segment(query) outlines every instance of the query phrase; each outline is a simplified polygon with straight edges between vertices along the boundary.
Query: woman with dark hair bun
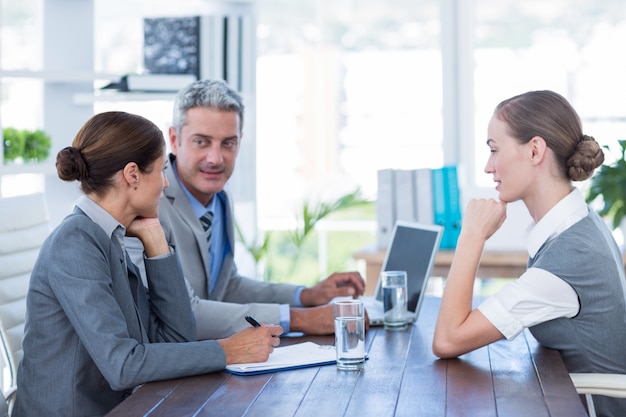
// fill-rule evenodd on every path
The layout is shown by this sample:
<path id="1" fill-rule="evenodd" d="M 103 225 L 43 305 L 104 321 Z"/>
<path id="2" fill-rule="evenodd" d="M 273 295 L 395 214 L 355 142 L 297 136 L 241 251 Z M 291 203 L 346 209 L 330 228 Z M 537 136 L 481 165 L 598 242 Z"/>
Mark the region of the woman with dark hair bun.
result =
<path id="1" fill-rule="evenodd" d="M 622 255 L 609 230 L 597 213 L 586 205 L 583 195 L 571 182 L 588 179 L 604 160 L 604 154 L 594 138 L 583 133 L 580 118 L 564 97 L 551 91 L 533 91 L 505 100 L 497 106 L 489 124 L 487 144 L 491 153 L 484 172 L 492 174 L 500 199 L 479 199 L 470 201 L 465 212 L 460 235 L 442 299 L 433 342 L 433 351 L 437 356 L 445 358 L 455 357 L 504 338 L 511 339 L 527 328 L 542 345 L 559 350 L 569 373 L 626 373 L 626 285 Z M 473 309 L 472 304 L 473 286 L 485 241 L 497 231 L 505 220 L 507 203 L 522 200 L 534 222 L 528 233 L 527 246 L 529 257 L 527 272 Z M 598 416 L 626 416 L 626 400 L 597 396 L 594 400 Z"/>
<path id="2" fill-rule="evenodd" d="M 77 202 L 75 208 L 51 234 L 42 247 L 32 273 L 27 298 L 27 314 L 23 344 L 23 357 L 17 373 L 17 395 L 12 416 L 100 416 L 110 411 L 138 386 L 149 381 L 174 378 L 223 370 L 228 363 L 265 361 L 279 341 L 281 326 L 266 325 L 256 328 L 251 327 L 226 339 L 196 341 L 196 328 L 182 271 L 174 250 L 169 247 L 158 219 L 158 201 L 167 182 L 163 172 L 166 165 L 164 137 L 159 128 L 145 118 L 122 112 L 108 112 L 93 116 L 79 131 L 71 145 L 58 152 L 56 164 L 59 177 L 67 181 L 79 181 L 84 195 Z M 127 255 L 123 242 L 125 235 L 137 237 L 143 243 L 148 289 L 142 283 L 139 271 Z"/>

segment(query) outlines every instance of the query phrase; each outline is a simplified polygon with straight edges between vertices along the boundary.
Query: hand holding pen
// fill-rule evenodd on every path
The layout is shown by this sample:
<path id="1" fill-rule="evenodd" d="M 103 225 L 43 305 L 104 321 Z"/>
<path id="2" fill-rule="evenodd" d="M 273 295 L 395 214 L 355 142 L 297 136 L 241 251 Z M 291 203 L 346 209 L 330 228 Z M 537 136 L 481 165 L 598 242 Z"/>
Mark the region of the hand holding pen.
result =
<path id="1" fill-rule="evenodd" d="M 244 319 L 254 327 L 245 329 L 225 339 L 221 339 L 217 341 L 223 349 L 226 355 L 226 364 L 257 362 L 263 362 L 267 360 L 274 347 L 279 345 L 280 339 L 278 336 L 283 333 L 282 327 L 277 325 L 267 324 L 262 325 L 252 317 L 248 316 Z"/>
<path id="2" fill-rule="evenodd" d="M 246 317 L 245 315 L 245 320 L 251 325 L 255 328 L 261 327 L 261 324 L 255 319 L 251 316 L 247 315 Z M 280 335 L 275 335 L 273 336 L 277 337 Z"/>

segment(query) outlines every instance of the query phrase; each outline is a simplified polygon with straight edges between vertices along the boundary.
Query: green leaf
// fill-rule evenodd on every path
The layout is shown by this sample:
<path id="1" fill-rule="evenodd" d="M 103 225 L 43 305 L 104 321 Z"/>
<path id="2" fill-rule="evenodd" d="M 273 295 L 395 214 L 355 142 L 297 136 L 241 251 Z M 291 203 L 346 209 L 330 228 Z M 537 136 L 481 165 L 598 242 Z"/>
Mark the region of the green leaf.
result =
<path id="1" fill-rule="evenodd" d="M 8 127 L 3 130 L 4 159 L 5 162 L 14 160 L 19 157 L 23 155 L 25 141 L 24 136 L 24 131 L 13 128 Z"/>
<path id="2" fill-rule="evenodd" d="M 358 187 L 355 191 L 344 195 L 333 201 L 329 202 L 323 202 L 313 205 L 309 202 L 304 203 L 301 210 L 301 215 L 297 217 L 300 227 L 290 233 L 291 240 L 298 249 L 302 246 L 307 236 L 314 230 L 317 223 L 331 214 L 342 210 L 360 205 L 370 204 L 370 201 L 362 197 L 361 191 Z"/>
<path id="3" fill-rule="evenodd" d="M 39 162 L 47 159 L 51 145 L 51 138 L 47 133 L 41 130 L 36 130 L 34 131 L 24 131 L 24 145 L 23 156 L 24 160 Z"/>
<path id="4" fill-rule="evenodd" d="M 610 165 L 605 164 L 592 176 L 589 189 L 586 198 L 586 203 L 591 203 L 600 197 L 602 200 L 602 208 L 597 212 L 602 216 L 609 218 L 612 222 L 613 228 L 618 228 L 626 214 L 626 209 L 625 205 L 626 197 L 626 140 L 618 140 L 621 157 Z M 604 146 L 605 149 L 609 150 L 609 146 Z"/>

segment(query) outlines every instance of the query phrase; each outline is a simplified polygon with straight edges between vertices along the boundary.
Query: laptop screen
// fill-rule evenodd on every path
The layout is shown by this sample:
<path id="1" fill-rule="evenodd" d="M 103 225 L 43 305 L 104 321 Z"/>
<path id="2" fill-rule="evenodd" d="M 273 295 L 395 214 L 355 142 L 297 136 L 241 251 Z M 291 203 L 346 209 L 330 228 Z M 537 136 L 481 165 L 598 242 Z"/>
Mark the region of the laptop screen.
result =
<path id="1" fill-rule="evenodd" d="M 410 312 L 416 313 L 421 305 L 422 293 L 425 289 L 440 242 L 443 227 L 436 225 L 401 222 L 397 222 L 392 235 L 392 239 L 381 269 L 386 271 L 397 270 L 407 271 L 407 307 Z M 376 295 L 376 299 L 382 302 L 383 297 L 379 279 Z"/>

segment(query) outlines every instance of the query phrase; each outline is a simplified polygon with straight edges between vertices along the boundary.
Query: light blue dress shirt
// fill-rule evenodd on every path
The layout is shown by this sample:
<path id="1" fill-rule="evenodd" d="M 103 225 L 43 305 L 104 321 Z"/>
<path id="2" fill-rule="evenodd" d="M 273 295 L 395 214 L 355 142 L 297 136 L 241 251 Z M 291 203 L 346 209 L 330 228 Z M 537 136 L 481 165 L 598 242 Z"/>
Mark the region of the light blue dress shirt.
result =
<path id="1" fill-rule="evenodd" d="M 212 198 L 206 207 L 198 201 L 189 191 L 180 180 L 174 163 L 172 167 L 181 187 L 184 191 L 188 198 L 196 216 L 200 218 L 208 211 L 213 213 L 212 223 L 211 224 L 210 271 L 209 294 L 213 292 L 225 257 L 231 249 L 228 240 L 225 235 L 225 226 L 224 222 L 225 216 L 225 203 L 221 194 L 214 194 L 219 198 Z"/>

